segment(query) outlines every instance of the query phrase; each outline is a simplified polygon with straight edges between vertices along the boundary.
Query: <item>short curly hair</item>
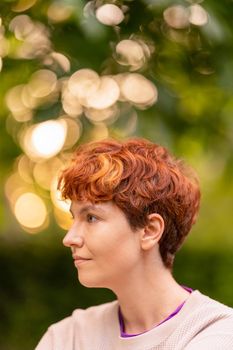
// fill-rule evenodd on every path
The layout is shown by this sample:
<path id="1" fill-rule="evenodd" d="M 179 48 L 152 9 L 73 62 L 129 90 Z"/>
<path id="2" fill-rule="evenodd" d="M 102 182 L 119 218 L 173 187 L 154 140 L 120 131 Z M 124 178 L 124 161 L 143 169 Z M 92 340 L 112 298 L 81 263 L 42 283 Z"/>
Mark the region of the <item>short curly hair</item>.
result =
<path id="1" fill-rule="evenodd" d="M 160 252 L 164 265 L 168 268 L 172 269 L 175 254 L 180 247 L 195 221 L 197 216 L 200 200 L 200 193 L 198 181 L 193 171 L 180 160 L 175 158 L 163 147 L 144 139 L 139 138 L 123 141 L 107 140 L 92 142 L 79 146 L 69 167 L 63 171 L 59 179 L 58 187 L 61 191 L 63 198 L 82 201 L 87 200 L 94 202 L 113 201 L 124 213 L 130 225 L 134 230 L 145 226 L 148 221 L 148 214 L 156 212 L 164 218 L 165 228 L 159 243 Z"/>

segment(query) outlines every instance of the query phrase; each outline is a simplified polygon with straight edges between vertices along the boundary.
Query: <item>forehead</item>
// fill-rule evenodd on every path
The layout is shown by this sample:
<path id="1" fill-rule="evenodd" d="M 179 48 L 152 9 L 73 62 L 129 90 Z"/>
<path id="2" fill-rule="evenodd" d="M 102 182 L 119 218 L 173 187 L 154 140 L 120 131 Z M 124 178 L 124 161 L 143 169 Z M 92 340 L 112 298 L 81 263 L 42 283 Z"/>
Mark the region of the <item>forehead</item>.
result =
<path id="1" fill-rule="evenodd" d="M 81 213 L 92 210 L 104 213 L 105 214 L 111 213 L 114 212 L 121 211 L 113 201 L 109 201 L 101 202 L 94 203 L 89 201 L 82 201 L 72 200 L 71 203 L 70 207 L 70 211 L 73 213 Z"/>

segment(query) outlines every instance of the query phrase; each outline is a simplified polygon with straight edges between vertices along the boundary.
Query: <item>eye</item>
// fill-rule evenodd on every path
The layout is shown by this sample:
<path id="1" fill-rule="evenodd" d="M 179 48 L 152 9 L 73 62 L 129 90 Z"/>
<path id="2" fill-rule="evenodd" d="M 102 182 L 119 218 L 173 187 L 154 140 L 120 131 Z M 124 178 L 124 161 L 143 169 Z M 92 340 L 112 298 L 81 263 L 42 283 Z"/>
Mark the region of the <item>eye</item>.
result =
<path id="1" fill-rule="evenodd" d="M 87 220 L 87 222 L 90 223 L 96 222 L 98 220 L 96 216 L 91 214 L 87 214 L 87 218 L 86 216 Z"/>

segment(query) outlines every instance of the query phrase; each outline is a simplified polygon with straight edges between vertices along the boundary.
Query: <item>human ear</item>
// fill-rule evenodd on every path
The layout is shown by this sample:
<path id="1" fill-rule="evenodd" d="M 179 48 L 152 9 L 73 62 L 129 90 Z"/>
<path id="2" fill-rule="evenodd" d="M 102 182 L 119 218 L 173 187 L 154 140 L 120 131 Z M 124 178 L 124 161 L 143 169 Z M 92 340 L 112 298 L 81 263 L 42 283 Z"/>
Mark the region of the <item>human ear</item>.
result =
<path id="1" fill-rule="evenodd" d="M 161 215 L 160 215 L 156 213 L 153 213 L 148 215 L 148 222 L 144 229 L 142 230 L 141 237 L 141 246 L 143 250 L 148 250 L 155 246 L 159 241 L 164 231 L 164 221 Z"/>

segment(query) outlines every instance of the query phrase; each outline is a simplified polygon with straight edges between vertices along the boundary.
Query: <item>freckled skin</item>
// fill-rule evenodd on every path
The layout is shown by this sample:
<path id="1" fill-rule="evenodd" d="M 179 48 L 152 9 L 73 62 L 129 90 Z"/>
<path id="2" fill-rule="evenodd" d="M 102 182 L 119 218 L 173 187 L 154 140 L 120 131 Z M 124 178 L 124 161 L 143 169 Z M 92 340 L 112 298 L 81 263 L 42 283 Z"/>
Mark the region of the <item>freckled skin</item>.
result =
<path id="1" fill-rule="evenodd" d="M 107 202 L 99 203 L 93 206 L 90 202 L 82 202 L 72 201 L 71 210 L 74 219 L 73 224 L 63 240 L 64 245 L 71 248 L 73 255 L 77 255 L 90 260 L 82 264 L 76 265 L 78 272 L 78 276 L 80 283 L 87 287 L 97 287 L 108 288 L 114 290 L 114 286 L 126 283 L 126 276 L 135 276 L 140 264 L 141 254 L 138 231 L 133 231 L 130 226 L 123 212 L 112 202 Z"/>

